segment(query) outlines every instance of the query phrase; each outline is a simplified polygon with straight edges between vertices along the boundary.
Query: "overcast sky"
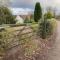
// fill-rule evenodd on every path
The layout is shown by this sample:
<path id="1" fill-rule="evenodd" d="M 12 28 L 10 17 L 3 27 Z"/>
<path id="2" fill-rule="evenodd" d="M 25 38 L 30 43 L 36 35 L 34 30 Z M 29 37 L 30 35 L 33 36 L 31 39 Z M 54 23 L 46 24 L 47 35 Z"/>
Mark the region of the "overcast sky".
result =
<path id="1" fill-rule="evenodd" d="M 33 8 L 36 1 L 37 3 L 39 1 L 43 7 L 44 6 L 50 5 L 51 6 L 55 6 L 59 7 L 60 5 L 60 0 L 12 0 L 11 6 L 13 7 L 22 8 Z"/>
<path id="2" fill-rule="evenodd" d="M 19 11 L 30 11 L 34 10 L 34 6 L 36 2 L 40 2 L 42 7 L 42 8 L 46 8 L 47 6 L 56 7 L 58 8 L 56 9 L 60 9 L 60 0 L 12 0 L 12 1 L 10 6 L 14 9 L 11 9 L 15 12 L 13 13 L 17 13 Z"/>

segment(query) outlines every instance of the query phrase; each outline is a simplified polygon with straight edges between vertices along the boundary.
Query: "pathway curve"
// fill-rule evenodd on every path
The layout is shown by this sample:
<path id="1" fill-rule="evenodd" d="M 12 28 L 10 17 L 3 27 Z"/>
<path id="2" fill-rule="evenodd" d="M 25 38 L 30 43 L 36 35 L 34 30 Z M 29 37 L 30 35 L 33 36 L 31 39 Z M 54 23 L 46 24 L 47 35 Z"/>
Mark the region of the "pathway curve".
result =
<path id="1" fill-rule="evenodd" d="M 48 59 L 49 60 L 60 60 L 60 21 L 57 21 L 57 32 L 56 41 L 54 46 L 52 50 L 49 55 L 50 55 Z"/>

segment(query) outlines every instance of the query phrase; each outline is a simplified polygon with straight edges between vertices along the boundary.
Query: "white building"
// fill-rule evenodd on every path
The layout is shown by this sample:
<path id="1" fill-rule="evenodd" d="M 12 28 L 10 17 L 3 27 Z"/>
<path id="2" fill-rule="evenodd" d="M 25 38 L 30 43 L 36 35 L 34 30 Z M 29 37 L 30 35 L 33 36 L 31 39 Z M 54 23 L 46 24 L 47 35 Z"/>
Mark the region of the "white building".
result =
<path id="1" fill-rule="evenodd" d="M 15 17 L 17 18 L 15 20 L 17 21 L 16 24 L 23 24 L 24 22 L 23 17 L 22 19 L 19 15 Z"/>

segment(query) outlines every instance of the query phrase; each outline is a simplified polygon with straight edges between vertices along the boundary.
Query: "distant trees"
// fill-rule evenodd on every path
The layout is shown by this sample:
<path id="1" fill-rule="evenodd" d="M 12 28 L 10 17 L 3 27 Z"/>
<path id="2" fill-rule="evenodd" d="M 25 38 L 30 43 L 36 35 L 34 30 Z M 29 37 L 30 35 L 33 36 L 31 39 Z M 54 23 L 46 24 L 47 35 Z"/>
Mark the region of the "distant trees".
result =
<path id="1" fill-rule="evenodd" d="M 35 6 L 34 14 L 34 18 L 35 22 L 38 22 L 38 19 L 39 21 L 42 16 L 42 10 L 41 6 L 39 2 L 37 2 Z"/>
<path id="2" fill-rule="evenodd" d="M 10 10 L 6 7 L 1 6 L 0 9 L 0 24 L 14 24 L 15 22 L 15 20 Z"/>

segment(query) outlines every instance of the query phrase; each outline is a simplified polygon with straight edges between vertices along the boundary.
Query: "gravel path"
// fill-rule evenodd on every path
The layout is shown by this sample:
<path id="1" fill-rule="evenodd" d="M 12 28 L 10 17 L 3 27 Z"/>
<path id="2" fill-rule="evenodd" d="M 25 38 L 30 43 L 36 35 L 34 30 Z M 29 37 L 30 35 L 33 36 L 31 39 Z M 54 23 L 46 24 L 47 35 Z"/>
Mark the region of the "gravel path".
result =
<path id="1" fill-rule="evenodd" d="M 56 41 L 54 46 L 51 52 L 50 52 L 48 60 L 60 60 L 60 21 L 57 21 L 57 32 Z"/>

